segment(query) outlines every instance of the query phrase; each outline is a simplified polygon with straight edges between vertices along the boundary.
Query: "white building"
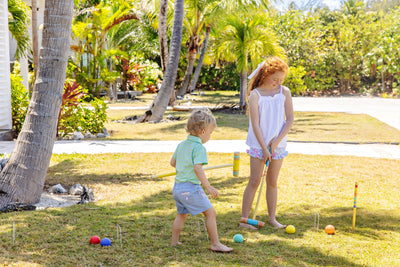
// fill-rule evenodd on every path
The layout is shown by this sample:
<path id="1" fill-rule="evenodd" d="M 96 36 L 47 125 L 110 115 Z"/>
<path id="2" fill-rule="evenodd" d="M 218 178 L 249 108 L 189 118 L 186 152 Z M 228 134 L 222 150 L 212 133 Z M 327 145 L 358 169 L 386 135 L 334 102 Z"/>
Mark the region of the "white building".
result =
<path id="1" fill-rule="evenodd" d="M 4 139 L 8 139 L 7 136 L 12 128 L 11 111 L 11 100 L 10 77 L 10 67 L 9 44 L 8 17 L 8 0 L 0 0 L 0 140 Z"/>
<path id="2" fill-rule="evenodd" d="M 11 136 L 12 123 L 11 106 L 11 93 L 10 70 L 10 62 L 14 61 L 16 46 L 15 41 L 10 38 L 8 27 L 8 0 L 0 0 L 0 140 L 9 140 Z M 24 80 L 24 85 L 28 88 L 28 60 L 25 58 L 20 59 L 21 67 L 21 73 Z M 38 27 L 43 24 L 43 17 L 45 0 L 38 0 Z M 37 29 L 39 32 L 38 36 L 39 42 L 39 48 L 41 44 L 41 30 Z M 25 2 L 31 7 L 31 0 Z M 31 27 L 29 33 L 31 36 Z"/>

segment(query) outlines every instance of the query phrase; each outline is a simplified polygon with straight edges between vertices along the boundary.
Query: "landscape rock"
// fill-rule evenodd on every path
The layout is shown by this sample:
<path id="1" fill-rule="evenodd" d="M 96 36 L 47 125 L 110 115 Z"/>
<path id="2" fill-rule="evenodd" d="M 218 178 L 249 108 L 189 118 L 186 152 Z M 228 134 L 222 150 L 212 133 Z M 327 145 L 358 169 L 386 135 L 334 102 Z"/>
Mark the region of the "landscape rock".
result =
<path id="1" fill-rule="evenodd" d="M 110 136 L 110 135 L 105 127 L 104 129 L 103 127 L 103 133 L 106 137 Z"/>
<path id="2" fill-rule="evenodd" d="M 74 195 L 82 195 L 83 191 L 83 188 L 81 184 L 76 184 L 72 186 L 69 191 L 69 194 Z"/>
<path id="3" fill-rule="evenodd" d="M 94 136 L 90 131 L 87 131 L 84 136 L 85 139 L 90 138 L 96 138 L 95 134 Z"/>
<path id="4" fill-rule="evenodd" d="M 103 133 L 99 133 L 95 136 L 98 138 L 103 138 L 108 137 Z"/>
<path id="5" fill-rule="evenodd" d="M 0 160 L 0 170 L 2 170 L 5 166 L 9 159 L 10 158 L 4 158 Z"/>
<path id="6" fill-rule="evenodd" d="M 83 186 L 83 193 L 81 195 L 81 201 L 77 203 L 80 204 L 84 204 L 95 200 L 93 191 L 89 188 L 87 186 Z"/>
<path id="7" fill-rule="evenodd" d="M 181 117 L 180 116 L 176 116 L 169 114 L 171 115 L 168 115 L 167 114 L 166 119 L 173 121 L 177 121 L 181 120 Z"/>
<path id="8" fill-rule="evenodd" d="M 73 140 L 79 140 L 84 139 L 84 135 L 80 132 L 79 131 L 75 132 L 71 138 Z"/>
<path id="9" fill-rule="evenodd" d="M 67 190 L 63 188 L 61 184 L 58 184 L 53 186 L 49 189 L 49 193 L 58 194 L 63 194 L 67 193 Z"/>

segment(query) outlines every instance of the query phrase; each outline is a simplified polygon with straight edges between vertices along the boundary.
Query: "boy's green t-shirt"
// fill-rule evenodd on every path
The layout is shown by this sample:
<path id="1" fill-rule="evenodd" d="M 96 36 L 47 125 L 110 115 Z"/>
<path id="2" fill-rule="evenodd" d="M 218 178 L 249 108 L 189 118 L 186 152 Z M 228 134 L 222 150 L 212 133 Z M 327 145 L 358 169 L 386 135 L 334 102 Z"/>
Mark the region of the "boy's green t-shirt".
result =
<path id="1" fill-rule="evenodd" d="M 176 160 L 176 174 L 175 181 L 178 183 L 190 182 L 196 184 L 201 184 L 194 170 L 194 164 L 200 164 L 204 165 L 208 164 L 206 148 L 202 144 L 201 140 L 198 136 L 189 135 L 186 140 L 181 142 L 177 147 L 172 157 Z"/>

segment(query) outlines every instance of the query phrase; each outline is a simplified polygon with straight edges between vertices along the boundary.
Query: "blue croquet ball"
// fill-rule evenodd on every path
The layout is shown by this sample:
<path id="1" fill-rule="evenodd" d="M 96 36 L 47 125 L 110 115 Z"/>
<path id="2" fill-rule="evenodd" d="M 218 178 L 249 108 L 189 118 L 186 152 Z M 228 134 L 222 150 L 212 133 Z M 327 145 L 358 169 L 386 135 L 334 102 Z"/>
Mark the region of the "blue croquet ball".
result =
<path id="1" fill-rule="evenodd" d="M 233 238 L 234 242 L 238 243 L 242 243 L 244 240 L 243 236 L 240 234 L 236 234 Z"/>
<path id="2" fill-rule="evenodd" d="M 103 238 L 100 243 L 102 247 L 105 246 L 111 246 L 111 240 L 108 238 Z"/>

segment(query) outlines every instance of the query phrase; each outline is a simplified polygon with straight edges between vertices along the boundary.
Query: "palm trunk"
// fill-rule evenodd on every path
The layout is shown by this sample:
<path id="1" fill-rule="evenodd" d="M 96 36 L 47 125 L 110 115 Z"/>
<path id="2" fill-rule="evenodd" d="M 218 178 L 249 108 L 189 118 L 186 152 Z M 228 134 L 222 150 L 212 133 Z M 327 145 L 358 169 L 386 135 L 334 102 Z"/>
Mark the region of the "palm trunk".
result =
<path id="1" fill-rule="evenodd" d="M 39 64 L 39 55 L 38 38 L 38 34 L 37 15 L 37 0 L 33 0 L 31 1 L 32 5 L 32 17 L 31 21 L 32 27 L 32 46 L 33 50 L 34 68 L 34 77 L 36 78 L 38 74 Z"/>
<path id="2" fill-rule="evenodd" d="M 247 72 L 244 68 L 240 73 L 240 102 L 239 104 L 240 108 L 244 108 L 246 107 L 246 103 L 247 85 Z"/>
<path id="3" fill-rule="evenodd" d="M 160 51 L 161 65 L 163 73 L 165 73 L 168 57 L 168 50 L 167 29 L 167 16 L 168 4 L 168 0 L 160 0 L 159 25 L 158 23 L 158 27 L 159 41 Z"/>
<path id="4" fill-rule="evenodd" d="M 197 63 L 193 77 L 188 90 L 189 92 L 193 92 L 195 90 L 199 77 L 203 63 L 204 59 L 207 49 L 208 42 L 211 29 L 211 26 L 207 26 L 206 31 L 205 39 L 204 40 L 203 45 L 200 56 Z"/>
<path id="5" fill-rule="evenodd" d="M 174 13 L 174 17 L 171 40 L 170 51 L 168 58 L 167 66 L 163 81 L 160 89 L 157 96 L 152 104 L 149 109 L 145 113 L 137 122 L 150 121 L 160 122 L 167 108 L 170 98 L 171 94 L 174 89 L 175 82 L 178 68 L 181 46 L 182 38 L 182 33 L 184 10 L 184 0 L 176 0 L 175 3 Z"/>
<path id="6" fill-rule="evenodd" d="M 45 13 L 40 65 L 31 100 L 23 127 L 10 158 L 0 175 L 0 206 L 13 202 L 35 203 L 39 201 L 43 188 L 51 156 L 56 134 L 56 129 L 62 97 L 69 51 L 72 18 L 74 1 L 70 0 L 47 0 L 45 4 Z"/>
<path id="7" fill-rule="evenodd" d="M 187 91 L 188 86 L 193 72 L 194 64 L 196 59 L 196 55 L 197 53 L 195 49 L 191 49 L 190 51 L 189 49 L 188 61 L 188 65 L 186 70 L 185 75 L 180 88 L 177 92 L 178 97 L 179 96 L 184 95 Z"/>

